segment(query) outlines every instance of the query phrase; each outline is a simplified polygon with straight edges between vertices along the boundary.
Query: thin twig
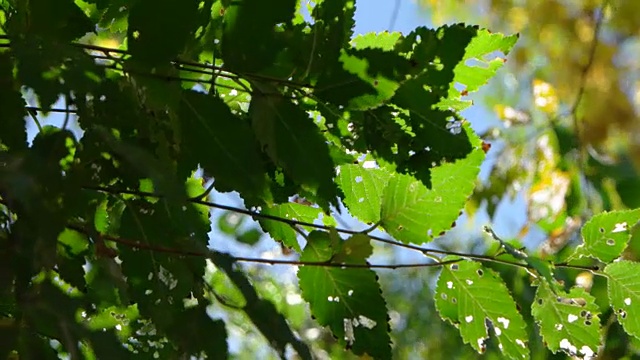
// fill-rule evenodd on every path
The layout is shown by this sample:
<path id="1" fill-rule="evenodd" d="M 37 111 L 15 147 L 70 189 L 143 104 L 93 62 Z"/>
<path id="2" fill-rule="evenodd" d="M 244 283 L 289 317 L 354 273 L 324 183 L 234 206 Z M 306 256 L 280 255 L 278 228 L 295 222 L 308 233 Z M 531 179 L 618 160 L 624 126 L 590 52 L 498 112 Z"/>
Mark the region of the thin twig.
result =
<path id="1" fill-rule="evenodd" d="M 309 227 L 328 231 L 332 230 L 349 235 L 362 234 L 362 231 L 339 228 L 280 217 L 272 215 L 226 205 L 195 199 L 188 199 L 190 202 L 210 207 L 234 212 L 250 216 L 256 218 L 281 222 L 294 227 L 297 226 Z M 528 268 L 527 264 L 519 262 L 514 262 L 500 259 L 493 256 L 471 254 L 427 248 L 415 245 L 400 242 L 372 235 L 368 235 L 370 239 L 379 242 L 388 244 L 396 247 L 400 247 L 419 252 L 426 256 L 435 254 L 455 256 L 485 262 L 490 262 L 519 267 Z M 156 197 L 161 198 L 162 196 L 158 194 L 140 191 L 130 190 L 118 190 L 110 188 L 95 186 L 84 186 L 85 189 L 104 192 L 112 194 L 125 194 L 141 196 Z M 573 265 L 563 264 L 563 267 L 573 268 Z"/>
<path id="2" fill-rule="evenodd" d="M 192 197 L 188 200 L 200 200 L 205 198 L 213 191 L 215 182 L 212 182 L 202 194 Z"/>
<path id="3" fill-rule="evenodd" d="M 76 109 L 64 108 L 65 109 L 59 108 L 52 108 L 48 109 L 40 107 L 30 106 L 25 106 L 24 108 L 29 111 L 38 112 L 46 112 L 67 113 L 76 113 L 77 111 Z"/>
<path id="4" fill-rule="evenodd" d="M 274 265 L 316 266 L 322 267 L 345 268 L 374 268 L 389 269 L 406 268 L 429 267 L 437 267 L 461 261 L 459 259 L 450 260 L 441 262 L 398 264 L 379 264 L 357 263 L 334 263 L 326 261 L 309 261 L 270 259 L 246 257 L 238 257 L 225 254 L 231 257 L 233 261 Z M 159 245 L 144 243 L 137 241 L 118 237 L 106 234 L 100 234 L 103 238 L 128 247 L 157 252 L 185 256 L 204 257 L 209 258 L 218 252 L 214 250 L 210 250 L 206 252 L 178 249 Z M 91 234 L 88 230 L 81 226 L 70 224 L 66 227 L 87 235 Z"/>
<path id="5" fill-rule="evenodd" d="M 38 119 L 37 118 L 35 111 L 29 110 L 27 111 L 31 117 L 34 121 L 37 127 L 39 132 L 42 132 L 42 126 Z"/>
<path id="6" fill-rule="evenodd" d="M 401 0 L 395 0 L 395 2 L 390 21 L 388 28 L 388 31 L 393 31 L 393 29 L 395 25 L 399 15 L 399 12 L 401 4 Z"/>

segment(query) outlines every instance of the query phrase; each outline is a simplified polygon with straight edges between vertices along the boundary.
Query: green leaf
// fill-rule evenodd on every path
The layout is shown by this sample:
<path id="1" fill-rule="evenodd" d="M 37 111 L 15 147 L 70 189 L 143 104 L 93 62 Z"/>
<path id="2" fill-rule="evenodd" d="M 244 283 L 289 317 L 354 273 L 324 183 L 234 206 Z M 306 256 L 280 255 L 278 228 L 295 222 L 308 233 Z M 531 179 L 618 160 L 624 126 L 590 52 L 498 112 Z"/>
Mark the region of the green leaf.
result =
<path id="1" fill-rule="evenodd" d="M 296 0 L 277 0 L 266 2 L 259 0 L 239 0 L 230 2 L 225 8 L 224 19 L 224 31 L 222 41 L 222 57 L 226 67 L 234 71 L 249 72 L 257 72 L 272 64 L 280 51 L 285 47 L 276 29 L 276 25 L 282 23 L 291 23 L 296 7 Z"/>
<path id="2" fill-rule="evenodd" d="M 409 175 L 395 174 L 390 180 L 383 193 L 381 213 L 381 225 L 389 234 L 400 241 L 420 244 L 430 241 L 452 227 L 452 223 L 457 219 L 467 199 L 472 193 L 479 170 L 480 165 L 484 158 L 484 152 L 477 148 L 467 158 L 459 160 L 453 163 L 446 163 L 432 170 L 432 188 L 428 189 L 422 182 Z"/>
<path id="3" fill-rule="evenodd" d="M 620 256 L 626 247 L 631 236 L 631 229 L 637 224 L 640 219 L 640 209 L 633 210 L 606 212 L 601 213 L 594 216 L 585 224 L 581 231 L 584 243 L 577 247 L 573 256 L 590 256 L 606 263 L 610 262 Z"/>
<path id="4" fill-rule="evenodd" d="M 455 74 L 454 81 L 466 85 L 466 91 L 471 92 L 476 91 L 490 79 L 494 76 L 498 69 L 500 69 L 504 63 L 504 59 L 496 56 L 489 60 L 485 58 L 490 54 L 499 51 L 506 55 L 508 54 L 515 44 L 519 36 L 517 34 L 509 36 L 498 33 L 492 33 L 485 29 L 477 31 L 476 35 L 466 47 L 463 61 L 458 64 L 454 71 Z M 467 65 L 468 60 L 472 60 L 478 65 Z"/>
<path id="5" fill-rule="evenodd" d="M 302 221 L 303 222 L 312 223 L 319 217 L 322 212 L 320 208 L 310 206 L 291 202 L 289 203 L 276 205 L 272 207 L 267 207 L 262 210 L 262 213 L 280 218 Z M 274 220 L 260 219 L 259 221 L 264 231 L 268 232 L 273 239 L 280 242 L 287 247 L 295 249 L 298 253 L 302 251 L 297 240 L 297 232 L 289 224 Z"/>
<path id="6" fill-rule="evenodd" d="M 185 166 L 194 171 L 199 163 L 206 172 L 215 178 L 215 186 L 218 191 L 225 192 L 236 190 L 247 200 L 265 199 L 269 197 L 266 191 L 266 176 L 259 150 L 259 146 L 249 126 L 244 120 L 233 115 L 227 106 L 217 97 L 186 90 L 183 94 L 180 114 L 182 139 Z"/>
<path id="7" fill-rule="evenodd" d="M 196 357 L 199 356 L 201 351 L 205 353 L 207 357 L 213 359 L 218 358 L 222 359 L 228 357 L 227 340 L 227 333 L 224 321 L 211 319 L 207 312 L 206 305 L 199 305 L 195 307 L 186 309 L 181 312 L 177 318 L 177 322 L 171 330 L 173 338 L 180 339 L 178 343 L 181 351 Z"/>
<path id="8" fill-rule="evenodd" d="M 547 281 L 540 281 L 532 307 L 532 314 L 540 328 L 540 333 L 548 348 L 555 353 L 560 349 L 571 356 L 591 358 L 597 353 L 601 341 L 600 330 L 599 307 L 595 302 L 595 298 L 588 293 L 583 288 L 577 287 L 572 288 L 569 293 L 553 291 Z"/>
<path id="9" fill-rule="evenodd" d="M 22 150 L 27 147 L 27 141 L 26 126 L 24 118 L 27 114 L 24 107 L 26 105 L 19 91 L 19 86 L 15 81 L 13 77 L 12 70 L 13 65 L 11 57 L 6 53 L 0 53 L 0 107 L 3 113 L 3 119 L 0 123 L 0 150 L 4 146 L 8 147 L 11 151 Z"/>
<path id="10" fill-rule="evenodd" d="M 131 4 L 129 12 L 129 24 L 127 33 L 128 49 L 134 60 L 151 66 L 167 63 L 177 57 L 184 48 L 189 37 L 195 33 L 198 25 L 193 19 L 198 15 L 199 0 L 187 0 L 177 3 L 171 0 L 140 0 Z"/>
<path id="11" fill-rule="evenodd" d="M 218 217 L 218 226 L 219 230 L 228 235 L 235 235 L 239 228 L 242 224 L 245 219 L 243 215 L 231 211 L 227 211 Z"/>
<path id="12" fill-rule="evenodd" d="M 208 234 L 211 225 L 204 220 L 199 211 L 193 204 L 162 199 L 153 204 L 140 200 L 129 201 L 127 207 L 122 215 L 120 236 L 129 240 L 171 249 L 173 252 L 162 252 L 143 250 L 135 247 L 119 246 L 119 257 L 122 261 L 122 270 L 129 286 L 130 295 L 137 303 L 142 316 L 150 318 L 161 331 L 167 331 L 174 326 L 179 309 L 183 307 L 183 299 L 188 298 L 197 293 L 204 274 L 205 260 L 201 257 L 193 257 L 177 256 L 176 253 L 193 250 L 198 244 L 202 246 L 208 243 Z"/>
<path id="13" fill-rule="evenodd" d="M 347 263 L 353 259 L 368 259 L 373 253 L 373 248 L 371 244 L 371 240 L 367 234 L 355 234 L 346 240 L 339 243 L 335 252 L 331 260 L 334 263 Z M 340 238 L 336 235 L 330 234 L 332 238 Z"/>
<path id="14" fill-rule="evenodd" d="M 77 5 L 73 0 L 60 0 L 53 2 L 46 0 L 31 0 L 26 3 L 28 7 L 27 11 L 21 12 L 19 16 L 11 17 L 14 20 L 18 20 L 22 15 L 27 19 L 22 19 L 27 26 L 22 31 L 32 35 L 49 38 L 57 42 L 62 43 L 74 40 L 83 36 L 87 33 L 95 31 L 94 25 Z"/>
<path id="15" fill-rule="evenodd" d="M 356 268 L 343 269 L 333 267 L 311 266 L 301 266 L 298 272 L 298 276 L 303 298 L 310 304 L 311 312 L 320 324 L 329 327 L 340 343 L 352 349 L 355 354 L 360 355 L 367 354 L 373 358 L 391 359 L 391 352 L 386 303 L 382 296 L 375 272 L 370 269 Z M 315 231 L 309 234 L 309 241 L 302 254 L 301 261 L 326 261 L 332 258 L 331 239 L 328 232 Z M 344 263 L 365 264 L 365 258 L 370 252 L 360 250 L 340 253 Z M 362 236 L 356 235 L 345 242 L 341 247 L 367 249 L 362 246 L 363 240 Z"/>
<path id="16" fill-rule="evenodd" d="M 263 234 L 259 229 L 253 228 L 241 233 L 236 236 L 236 240 L 241 243 L 243 243 L 251 246 L 254 245 L 259 242 Z"/>
<path id="17" fill-rule="evenodd" d="M 108 129 L 96 126 L 94 129 L 98 130 L 98 134 L 104 142 L 103 146 L 105 146 L 115 154 L 122 158 L 126 162 L 130 169 L 136 173 L 140 179 L 151 178 L 155 190 L 172 200 L 179 201 L 186 199 L 186 193 L 183 182 L 179 181 L 172 170 L 171 165 L 160 160 L 149 151 L 147 147 L 122 141 L 114 136 Z"/>
<path id="18" fill-rule="evenodd" d="M 400 81 L 404 80 L 405 75 L 410 69 L 410 65 L 409 60 L 391 51 L 384 51 L 377 48 L 366 48 L 368 49 L 348 50 L 343 52 L 340 57 L 344 70 L 351 74 L 355 75 L 366 84 L 369 85 L 370 90 L 366 93 L 350 99 L 348 105 L 348 109 L 363 110 L 371 109 L 379 106 L 393 96 L 400 85 Z M 335 92 L 335 96 L 341 93 L 333 86 L 331 86 L 328 91 Z M 344 86 L 354 86 L 353 81 L 348 81 Z"/>
<path id="19" fill-rule="evenodd" d="M 394 51 L 391 42 L 399 36 L 387 36 L 388 32 L 379 34 L 370 34 L 365 38 L 358 41 L 354 40 L 355 46 L 349 49 L 343 49 L 340 54 L 339 59 L 341 66 L 333 71 L 325 71 L 316 86 L 316 95 L 323 99 L 339 105 L 347 105 L 349 109 L 364 110 L 376 108 L 391 98 L 400 85 L 413 70 L 411 63 L 408 58 Z M 381 39 L 376 41 L 372 37 Z"/>
<path id="20" fill-rule="evenodd" d="M 386 31 L 381 33 L 370 32 L 366 34 L 360 34 L 354 37 L 351 42 L 354 48 L 359 49 L 370 48 L 374 48 L 381 49 L 387 51 L 392 51 L 399 40 L 402 36 L 402 33 L 398 32 L 390 32 Z"/>
<path id="21" fill-rule="evenodd" d="M 488 323 L 493 329 L 500 347 L 504 355 L 512 359 L 528 358 L 529 354 L 527 343 L 529 338 L 524 320 L 516 308 L 516 304 L 503 281 L 497 273 L 490 269 L 484 268 L 477 262 L 463 260 L 456 263 L 444 266 L 437 282 L 436 293 L 436 307 L 442 318 L 450 322 L 459 328 L 462 339 L 480 353 L 485 352 L 488 335 Z M 448 257 L 443 260 L 454 260 L 454 257 Z"/>
<path id="22" fill-rule="evenodd" d="M 277 92 L 266 93 L 254 92 L 251 102 L 249 113 L 252 118 L 253 129 L 264 150 L 274 164 L 278 166 L 304 189 L 317 196 L 316 201 L 327 210 L 330 203 L 336 205 L 337 187 L 333 180 L 335 172 L 335 167 L 329 153 L 329 149 L 325 140 L 312 120 L 307 113 Z M 274 90 L 265 85 L 265 90 Z"/>
<path id="23" fill-rule="evenodd" d="M 640 263 L 628 261 L 619 261 L 607 265 L 604 272 L 607 276 L 609 302 L 617 317 L 617 319 L 627 333 L 640 339 Z"/>
<path id="24" fill-rule="evenodd" d="M 377 223 L 380 219 L 380 214 L 383 192 L 389 179 L 391 174 L 381 169 L 365 169 L 360 165 L 349 164 L 340 166 L 338 175 L 336 181 L 344 193 L 343 201 L 353 216 L 366 223 Z"/>
<path id="25" fill-rule="evenodd" d="M 348 46 L 353 34 L 353 29 L 355 26 L 354 17 L 356 9 L 355 1 L 351 0 L 343 1 L 323 1 L 317 2 L 312 11 L 312 16 L 315 21 L 313 28 L 309 49 L 310 56 L 301 65 L 308 69 L 308 74 L 304 75 L 311 75 L 311 81 L 315 80 L 319 77 L 322 78 L 328 74 L 330 78 L 333 71 L 341 72 L 342 68 L 338 59 L 342 50 Z"/>

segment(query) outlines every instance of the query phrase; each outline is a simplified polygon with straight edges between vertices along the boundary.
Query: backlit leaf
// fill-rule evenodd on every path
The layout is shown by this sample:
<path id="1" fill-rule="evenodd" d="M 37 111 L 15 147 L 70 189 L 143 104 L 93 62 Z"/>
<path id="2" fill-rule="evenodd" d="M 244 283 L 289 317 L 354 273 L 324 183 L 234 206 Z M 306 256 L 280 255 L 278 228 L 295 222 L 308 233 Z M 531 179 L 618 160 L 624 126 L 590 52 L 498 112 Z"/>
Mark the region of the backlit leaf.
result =
<path id="1" fill-rule="evenodd" d="M 460 62 L 454 70 L 455 74 L 454 81 L 465 85 L 468 92 L 472 92 L 477 90 L 495 75 L 496 71 L 504 65 L 504 59 L 495 54 L 497 50 L 504 55 L 508 54 L 515 44 L 518 38 L 518 35 L 507 36 L 499 33 L 492 33 L 484 29 L 478 31 L 476 35 L 465 49 L 464 62 Z M 494 54 L 490 59 L 486 58 L 492 54 Z M 469 59 L 474 61 L 469 65 Z"/>
<path id="2" fill-rule="evenodd" d="M 607 276 L 607 283 L 609 302 L 619 322 L 627 333 L 640 339 L 640 263 L 628 261 L 619 261 L 607 265 L 604 271 Z"/>
<path id="3" fill-rule="evenodd" d="M 585 358 L 593 358 L 597 353 L 601 338 L 600 333 L 599 307 L 595 302 L 595 298 L 580 287 L 573 287 L 569 293 L 561 292 L 554 292 L 547 281 L 540 281 L 532 307 L 532 313 L 540 328 L 540 333 L 550 350 L 554 352 L 561 350 L 572 356 L 577 356 Z"/>
<path id="4" fill-rule="evenodd" d="M 600 260 L 604 262 L 609 262 L 620 256 L 628 244 L 631 234 L 631 229 L 637 224 L 640 219 L 640 209 L 633 210 L 606 212 L 601 213 L 594 216 L 585 224 L 581 231 L 584 243 L 577 247 L 574 255 L 579 256 L 589 256 Z"/>
<path id="5" fill-rule="evenodd" d="M 297 220 L 303 222 L 312 223 L 319 217 L 322 212 L 320 208 L 310 206 L 291 202 L 285 204 L 281 204 L 263 209 L 262 213 L 286 219 Z M 277 221 L 265 219 L 259 219 L 260 223 L 262 227 L 274 240 L 282 242 L 286 246 L 295 250 L 301 252 L 300 246 L 297 240 L 297 232 L 288 224 Z"/>
<path id="6" fill-rule="evenodd" d="M 322 326 L 328 326 L 340 343 L 352 349 L 355 354 L 361 355 L 367 353 L 370 357 L 387 359 L 391 357 L 391 351 L 386 304 L 377 281 L 377 277 L 373 270 L 360 268 L 343 269 L 334 267 L 310 266 L 303 266 L 297 271 L 303 298 L 310 304 L 311 312 Z M 332 257 L 331 240 L 328 233 L 316 231 L 309 234 L 309 241 L 301 257 L 301 261 L 329 261 Z M 343 263 L 365 264 L 366 251 L 355 251 L 348 254 L 343 253 Z M 352 238 L 345 241 L 360 241 Z"/>
<path id="7" fill-rule="evenodd" d="M 457 326 L 464 342 L 469 344 L 480 353 L 484 353 L 489 335 L 488 327 L 492 328 L 503 354 L 512 359 L 521 359 L 530 357 L 527 343 L 529 338 L 523 318 L 517 309 L 514 301 L 500 276 L 491 269 L 483 268 L 480 263 L 466 260 L 462 261 L 444 266 L 437 282 L 435 301 L 436 307 L 442 318 Z M 448 257 L 444 259 L 452 261 L 453 257 Z"/>
<path id="8" fill-rule="evenodd" d="M 380 214 L 382 195 L 391 174 L 381 169 L 367 169 L 359 165 L 348 164 L 341 166 L 336 181 L 345 195 L 343 200 L 349 211 L 353 216 L 366 223 L 375 223 L 380 220 Z"/>
<path id="9" fill-rule="evenodd" d="M 383 193 L 381 215 L 382 227 L 395 238 L 404 242 L 420 244 L 431 240 L 452 227 L 452 223 L 458 218 L 460 210 L 473 191 L 480 164 L 484 158 L 484 152 L 480 149 L 476 149 L 467 158 L 451 163 L 446 163 L 433 169 L 431 178 L 432 188 L 428 189 L 422 182 L 409 175 L 395 174 L 389 181 Z"/>

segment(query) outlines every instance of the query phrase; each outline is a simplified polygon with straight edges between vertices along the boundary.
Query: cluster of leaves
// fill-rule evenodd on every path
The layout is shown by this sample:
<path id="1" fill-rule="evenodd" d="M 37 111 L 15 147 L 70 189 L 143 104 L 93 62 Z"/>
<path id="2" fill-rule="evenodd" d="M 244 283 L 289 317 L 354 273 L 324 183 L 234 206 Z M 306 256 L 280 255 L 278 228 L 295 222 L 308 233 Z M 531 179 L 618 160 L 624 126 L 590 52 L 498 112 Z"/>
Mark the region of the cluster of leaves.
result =
<path id="1" fill-rule="evenodd" d="M 298 265 L 299 288 L 318 324 L 329 328 L 341 346 L 377 358 L 391 358 L 388 310 L 370 259 L 374 240 L 411 248 L 430 256 L 448 253 L 415 246 L 432 240 L 451 228 L 473 190 L 486 147 L 458 113 L 471 104 L 462 97 L 487 82 L 504 61 L 494 53 L 507 53 L 517 39 L 460 23 L 435 29 L 419 28 L 409 34 L 387 33 L 353 36 L 354 1 L 321 1 L 303 9 L 297 0 L 183 1 L 179 6 L 171 0 L 56 2 L 36 1 L 2 1 L 0 57 L 0 170 L 1 356 L 47 359 L 65 355 L 71 358 L 226 358 L 228 353 L 226 321 L 209 316 L 210 306 L 220 305 L 229 312 L 241 312 L 282 357 L 289 345 L 305 360 L 313 355 L 274 301 L 265 297 L 238 263 L 242 261 L 277 263 L 273 260 L 239 258 L 209 248 L 210 208 L 221 208 L 252 216 L 274 240 L 300 254 L 299 260 L 279 262 Z M 594 355 L 599 344 L 599 313 L 586 289 L 574 288 L 567 292 L 554 278 L 553 265 L 499 241 L 509 259 L 472 254 L 440 258 L 423 266 L 442 266 L 434 303 L 443 318 L 459 326 L 463 340 L 483 352 L 490 325 L 504 354 L 512 358 L 528 357 L 526 325 L 500 275 L 475 260 L 505 262 L 533 273 L 538 289 L 532 312 L 550 349 L 583 356 Z M 627 333 L 639 336 L 636 262 L 611 262 L 623 252 L 639 212 L 603 214 L 584 229 L 584 243 L 574 257 L 589 256 L 608 264 L 601 273 L 609 279 L 610 301 Z M 332 212 L 343 203 L 354 217 L 371 226 L 360 232 L 336 228 Z M 246 209 L 206 201 L 213 187 L 220 192 L 238 192 Z M 54 111 L 66 114 L 62 127 L 40 126 L 39 116 Z M 38 125 L 37 136 L 29 143 L 25 119 Z M 394 241 L 370 235 L 372 229 L 383 229 Z M 36 94 L 38 106 L 26 106 L 25 94 Z M 72 113 L 78 128 L 67 127 Z"/>

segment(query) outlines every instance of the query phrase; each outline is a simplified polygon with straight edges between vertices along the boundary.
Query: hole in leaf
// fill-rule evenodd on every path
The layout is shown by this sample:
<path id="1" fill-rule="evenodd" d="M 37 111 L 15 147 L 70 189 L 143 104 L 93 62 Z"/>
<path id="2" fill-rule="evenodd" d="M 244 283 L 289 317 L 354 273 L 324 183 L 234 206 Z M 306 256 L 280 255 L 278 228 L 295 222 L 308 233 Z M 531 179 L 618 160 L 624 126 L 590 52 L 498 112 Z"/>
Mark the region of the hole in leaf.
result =
<path id="1" fill-rule="evenodd" d="M 451 270 L 456 271 L 459 269 L 459 265 L 457 264 L 453 264 L 450 266 Z"/>
<path id="2" fill-rule="evenodd" d="M 355 178 L 355 182 L 358 183 L 362 182 L 363 180 L 362 176 L 356 176 Z"/>
<path id="3" fill-rule="evenodd" d="M 451 300 L 452 303 L 455 304 L 457 303 L 457 299 L 454 297 L 452 297 Z"/>
<path id="4" fill-rule="evenodd" d="M 619 309 L 618 311 L 618 315 L 623 319 L 625 319 L 627 315 L 626 311 L 622 310 L 624 309 Z"/>
<path id="5" fill-rule="evenodd" d="M 479 269 L 475 272 L 477 272 L 478 276 L 481 276 L 479 277 L 483 276 L 483 272 L 482 269 Z"/>
<path id="6" fill-rule="evenodd" d="M 540 306 L 541 305 L 543 304 L 543 299 L 538 299 L 537 302 Z"/>
<path id="7" fill-rule="evenodd" d="M 588 313 L 584 310 L 583 309 L 580 313 L 580 317 L 585 317 L 587 314 Z"/>
<path id="8" fill-rule="evenodd" d="M 606 244 L 610 246 L 616 245 L 615 244 L 615 240 L 610 238 L 606 240 Z"/>
<path id="9" fill-rule="evenodd" d="M 443 293 L 442 292 L 441 297 L 443 300 L 447 300 L 447 294 Z"/>
<path id="10" fill-rule="evenodd" d="M 586 322 L 584 322 L 586 326 L 590 326 L 592 324 L 591 321 L 587 320 L 584 321 Z"/>
<path id="11" fill-rule="evenodd" d="M 605 232 L 604 228 L 600 227 L 599 230 L 602 234 L 603 233 Z"/>

